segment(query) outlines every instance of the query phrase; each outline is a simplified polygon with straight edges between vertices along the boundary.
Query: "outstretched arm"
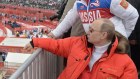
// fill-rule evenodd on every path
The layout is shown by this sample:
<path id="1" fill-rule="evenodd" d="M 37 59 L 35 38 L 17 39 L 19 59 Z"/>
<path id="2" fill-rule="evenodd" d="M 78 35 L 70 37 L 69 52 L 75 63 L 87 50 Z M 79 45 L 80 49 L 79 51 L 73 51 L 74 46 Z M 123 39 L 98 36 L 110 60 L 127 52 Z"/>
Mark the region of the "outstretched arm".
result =
<path id="1" fill-rule="evenodd" d="M 73 25 L 76 21 L 79 16 L 77 11 L 76 2 L 75 3 L 73 7 L 67 14 L 61 23 L 51 32 L 53 34 L 47 34 L 52 37 L 51 35 L 53 35 L 54 38 L 57 38 L 61 36 L 66 32 L 67 32 L 69 28 L 73 26 Z"/>
<path id="2" fill-rule="evenodd" d="M 73 45 L 74 47 L 74 45 L 78 40 L 79 37 L 73 39 L 72 36 L 71 38 L 61 39 L 56 40 L 51 38 L 32 38 L 34 39 L 23 48 L 26 50 L 30 50 L 34 48 L 35 47 L 39 47 L 44 49 L 57 55 L 65 57 L 69 57 L 68 56 L 72 47 Z"/>

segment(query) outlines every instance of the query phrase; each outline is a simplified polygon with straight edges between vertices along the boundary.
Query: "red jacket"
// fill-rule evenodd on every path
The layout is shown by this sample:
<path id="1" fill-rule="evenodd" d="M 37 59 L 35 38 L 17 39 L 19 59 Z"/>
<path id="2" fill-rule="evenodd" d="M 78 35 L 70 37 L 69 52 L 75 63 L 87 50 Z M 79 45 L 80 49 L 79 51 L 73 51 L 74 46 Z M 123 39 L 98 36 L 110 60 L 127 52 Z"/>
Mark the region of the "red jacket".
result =
<path id="1" fill-rule="evenodd" d="M 62 73 L 58 78 L 59 79 L 77 79 L 80 75 L 85 69 L 87 67 L 91 57 L 92 50 L 94 50 L 95 49 L 90 49 L 94 47 L 89 47 L 88 49 L 88 45 L 87 40 L 85 36 L 81 36 L 83 37 L 71 37 L 69 38 L 56 40 L 48 38 L 49 39 L 43 38 L 35 38 L 33 39 L 33 43 L 35 47 L 40 47 L 55 54 L 65 57 L 69 60 L 67 60 L 67 65 L 63 72 Z M 92 71 L 93 72 L 90 78 L 91 79 L 138 79 L 138 76 L 136 68 L 133 62 L 130 57 L 126 54 L 121 54 L 115 53 L 115 50 L 118 44 L 118 40 L 116 39 L 114 43 L 113 43 L 109 53 L 109 55 L 106 51 L 104 54 L 94 65 Z"/>

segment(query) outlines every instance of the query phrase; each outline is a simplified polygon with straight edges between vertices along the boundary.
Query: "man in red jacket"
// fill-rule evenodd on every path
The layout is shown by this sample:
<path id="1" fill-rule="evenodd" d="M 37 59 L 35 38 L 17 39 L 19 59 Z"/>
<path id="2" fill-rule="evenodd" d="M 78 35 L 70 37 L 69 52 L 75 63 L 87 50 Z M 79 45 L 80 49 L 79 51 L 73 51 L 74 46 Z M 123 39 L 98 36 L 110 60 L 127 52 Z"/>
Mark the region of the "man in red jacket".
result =
<path id="1" fill-rule="evenodd" d="M 136 68 L 133 62 L 129 56 L 128 57 L 127 52 L 129 45 L 127 39 L 118 33 L 115 32 L 114 24 L 109 20 L 107 19 L 97 19 L 99 20 L 95 20 L 91 25 L 88 32 L 87 37 L 85 36 L 76 37 L 72 37 L 64 39 L 59 39 L 57 40 L 49 38 L 34 38 L 30 43 L 26 45 L 24 49 L 29 50 L 33 48 L 34 47 L 39 47 L 51 52 L 57 55 L 59 55 L 67 58 L 67 65 L 63 72 L 62 73 L 58 78 L 59 79 L 138 79 L 138 76 Z"/>

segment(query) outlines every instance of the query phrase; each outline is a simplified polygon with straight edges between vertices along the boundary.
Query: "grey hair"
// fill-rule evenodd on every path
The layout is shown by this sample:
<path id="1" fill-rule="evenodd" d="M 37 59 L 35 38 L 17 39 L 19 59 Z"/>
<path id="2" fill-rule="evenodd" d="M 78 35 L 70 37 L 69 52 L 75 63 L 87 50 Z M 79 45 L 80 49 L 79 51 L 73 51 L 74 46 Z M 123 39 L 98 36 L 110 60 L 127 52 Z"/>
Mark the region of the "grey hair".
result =
<path id="1" fill-rule="evenodd" d="M 101 31 L 103 32 L 107 32 L 108 33 L 107 37 L 107 41 L 108 39 L 109 41 L 113 39 L 113 37 L 115 34 L 115 27 L 113 23 L 108 19 L 102 18 L 98 19 L 101 20 L 103 22 L 101 26 Z"/>

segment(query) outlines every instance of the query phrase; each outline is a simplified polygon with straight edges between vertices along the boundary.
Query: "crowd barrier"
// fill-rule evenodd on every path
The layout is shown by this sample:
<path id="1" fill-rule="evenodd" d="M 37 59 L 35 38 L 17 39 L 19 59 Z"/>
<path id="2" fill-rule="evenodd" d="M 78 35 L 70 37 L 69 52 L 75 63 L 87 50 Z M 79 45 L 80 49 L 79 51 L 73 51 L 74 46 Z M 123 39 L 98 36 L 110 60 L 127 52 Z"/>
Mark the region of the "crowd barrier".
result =
<path id="1" fill-rule="evenodd" d="M 57 66 L 58 68 L 57 63 L 57 56 L 54 55 L 39 48 L 40 49 L 38 49 L 34 52 L 33 53 L 25 62 L 21 67 L 19 67 L 17 71 L 12 75 L 11 76 L 9 79 L 57 79 L 57 74 L 58 76 L 57 70 Z"/>

